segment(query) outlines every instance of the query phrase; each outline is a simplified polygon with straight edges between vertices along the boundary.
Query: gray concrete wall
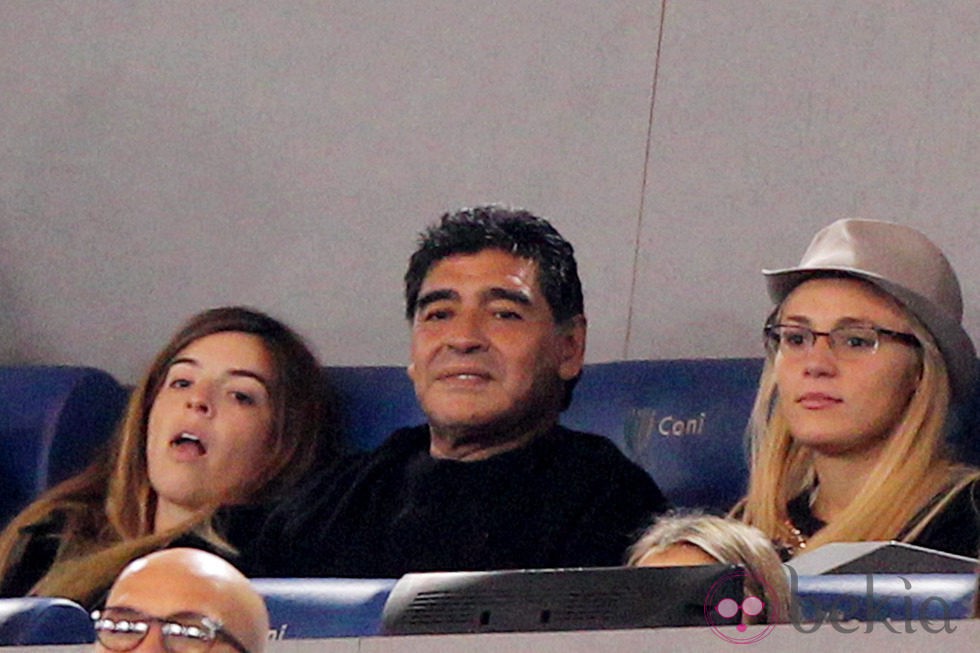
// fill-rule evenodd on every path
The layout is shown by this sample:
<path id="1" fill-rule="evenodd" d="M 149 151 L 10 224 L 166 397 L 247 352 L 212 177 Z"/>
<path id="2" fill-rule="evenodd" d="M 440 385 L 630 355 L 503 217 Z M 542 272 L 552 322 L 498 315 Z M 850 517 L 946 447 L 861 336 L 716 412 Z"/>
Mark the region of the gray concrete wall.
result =
<path id="1" fill-rule="evenodd" d="M 759 355 L 758 331 L 768 306 L 758 269 L 794 263 L 817 228 L 845 216 L 892 219 L 921 228 L 946 250 L 964 282 L 968 329 L 980 337 L 980 263 L 974 255 L 980 229 L 980 11 L 974 0 L 919 2 L 853 0 L 831 2 L 559 0 L 325 0 L 321 2 L 6 0 L 0 9 L 0 362 L 94 364 L 131 383 L 178 324 L 201 308 L 228 303 L 252 304 L 283 318 L 310 338 L 327 364 L 399 364 L 407 358 L 407 328 L 402 318 L 401 276 L 417 232 L 446 209 L 492 201 L 521 205 L 548 217 L 577 245 L 590 320 L 589 360 Z"/>

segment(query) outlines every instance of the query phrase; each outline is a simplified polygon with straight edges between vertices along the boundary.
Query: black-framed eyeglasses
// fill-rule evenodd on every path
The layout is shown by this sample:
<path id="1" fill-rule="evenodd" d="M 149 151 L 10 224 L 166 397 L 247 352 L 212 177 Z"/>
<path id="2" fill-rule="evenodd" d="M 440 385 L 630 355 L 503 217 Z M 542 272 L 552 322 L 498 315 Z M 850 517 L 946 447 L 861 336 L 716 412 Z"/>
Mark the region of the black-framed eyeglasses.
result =
<path id="1" fill-rule="evenodd" d="M 826 337 L 830 347 L 837 357 L 844 360 L 854 360 L 873 354 L 878 350 L 881 339 L 886 337 L 911 347 L 920 347 L 921 343 L 915 335 L 874 326 L 849 326 L 839 327 L 826 332 L 816 331 L 805 326 L 789 324 L 766 325 L 764 330 L 765 344 L 770 353 L 780 353 L 789 357 L 798 357 L 807 354 L 813 347 L 818 337 Z"/>
<path id="2" fill-rule="evenodd" d="M 123 652 L 132 650 L 143 641 L 154 624 L 159 626 L 164 649 L 169 653 L 207 653 L 217 641 L 225 642 L 240 653 L 249 653 L 248 649 L 236 638 L 224 629 L 221 623 L 204 615 L 194 612 L 180 612 L 164 617 L 156 617 L 128 607 L 109 607 L 91 613 L 97 639 L 102 646 L 109 650 Z"/>

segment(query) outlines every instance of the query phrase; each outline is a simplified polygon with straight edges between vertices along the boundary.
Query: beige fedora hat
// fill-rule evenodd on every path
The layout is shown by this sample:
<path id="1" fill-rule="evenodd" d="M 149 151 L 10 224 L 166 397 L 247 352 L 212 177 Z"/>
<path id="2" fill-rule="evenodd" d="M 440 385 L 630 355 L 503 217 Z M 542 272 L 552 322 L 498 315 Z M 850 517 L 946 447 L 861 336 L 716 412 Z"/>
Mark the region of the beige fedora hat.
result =
<path id="1" fill-rule="evenodd" d="M 770 298 L 778 305 L 800 283 L 820 272 L 839 272 L 866 280 L 876 285 L 898 300 L 925 325 L 936 340 L 947 364 L 954 396 L 959 400 L 970 398 L 977 369 L 977 355 L 973 342 L 962 326 L 963 306 L 960 286 L 955 273 L 942 251 L 920 232 L 910 227 L 889 222 L 857 219 L 842 219 L 824 228 L 817 233 L 806 250 L 799 265 L 792 268 L 765 270 Z"/>

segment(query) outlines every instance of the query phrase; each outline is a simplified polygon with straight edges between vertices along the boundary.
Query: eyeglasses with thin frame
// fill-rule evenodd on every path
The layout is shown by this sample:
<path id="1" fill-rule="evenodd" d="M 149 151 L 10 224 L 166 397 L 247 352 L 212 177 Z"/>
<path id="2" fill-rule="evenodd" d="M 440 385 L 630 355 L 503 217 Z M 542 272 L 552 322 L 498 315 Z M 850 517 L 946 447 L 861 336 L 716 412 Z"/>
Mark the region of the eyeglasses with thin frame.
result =
<path id="1" fill-rule="evenodd" d="M 837 357 L 843 360 L 856 360 L 875 353 L 878 349 L 882 338 L 889 338 L 906 345 L 919 348 L 921 344 L 916 335 L 868 325 L 845 326 L 826 331 L 817 331 L 803 325 L 789 324 L 766 325 L 764 332 L 766 348 L 771 354 L 780 353 L 788 357 L 800 357 L 811 351 L 818 337 L 826 337 L 831 349 Z"/>
<path id="2" fill-rule="evenodd" d="M 225 642 L 240 653 L 249 653 L 248 649 L 236 638 L 224 629 L 221 623 L 204 615 L 194 612 L 182 612 L 159 618 L 127 607 L 108 607 L 100 611 L 94 611 L 91 615 L 97 639 L 107 649 L 120 652 L 130 651 L 138 646 L 145 638 L 154 624 L 159 625 L 164 649 L 169 653 L 207 653 L 217 641 Z"/>

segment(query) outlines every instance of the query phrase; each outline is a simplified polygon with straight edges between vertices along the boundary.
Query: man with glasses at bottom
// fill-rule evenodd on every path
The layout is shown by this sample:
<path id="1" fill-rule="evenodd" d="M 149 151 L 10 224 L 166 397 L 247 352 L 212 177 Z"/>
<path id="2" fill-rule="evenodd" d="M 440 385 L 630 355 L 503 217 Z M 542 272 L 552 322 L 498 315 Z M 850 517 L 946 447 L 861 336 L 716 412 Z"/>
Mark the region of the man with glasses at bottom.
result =
<path id="1" fill-rule="evenodd" d="M 95 651 L 164 651 L 168 653 L 232 653 L 263 653 L 268 634 L 269 620 L 264 602 L 238 570 L 217 556 L 198 549 L 177 548 L 152 553 L 131 563 L 122 571 L 110 590 L 105 608 L 92 614 L 97 638 Z"/>

